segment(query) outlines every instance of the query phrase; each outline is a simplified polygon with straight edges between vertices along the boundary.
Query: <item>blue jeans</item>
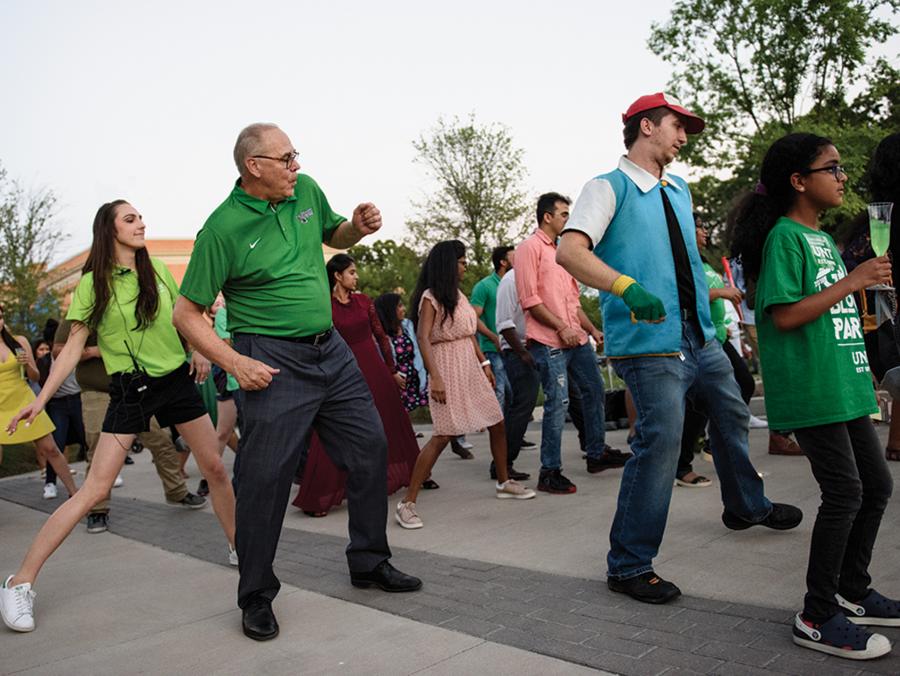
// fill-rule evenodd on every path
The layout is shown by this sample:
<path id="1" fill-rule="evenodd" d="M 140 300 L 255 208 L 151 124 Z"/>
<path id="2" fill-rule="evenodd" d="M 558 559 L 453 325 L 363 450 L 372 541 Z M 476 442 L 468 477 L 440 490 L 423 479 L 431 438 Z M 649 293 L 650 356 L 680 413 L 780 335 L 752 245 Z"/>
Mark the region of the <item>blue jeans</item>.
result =
<path id="1" fill-rule="evenodd" d="M 634 455 L 625 465 L 619 491 L 617 510 L 610 533 L 611 548 L 607 558 L 609 578 L 627 579 L 650 571 L 664 533 L 680 449 L 686 397 L 701 400 L 708 413 L 711 449 L 720 484 L 725 509 L 749 521 L 758 522 L 766 518 L 773 507 L 764 494 L 763 483 L 748 457 L 749 409 L 743 400 L 730 362 L 717 340 L 705 342 L 688 323 L 683 323 L 682 355 L 670 357 L 639 357 L 614 360 L 615 369 L 630 390 L 637 413 L 634 439 L 630 445 Z"/>
<path id="2" fill-rule="evenodd" d="M 510 386 L 511 395 L 506 401 L 506 407 L 504 411 L 504 421 L 507 437 L 507 464 L 512 466 L 519 454 L 526 429 L 535 405 L 540 384 L 540 378 L 538 370 L 534 368 L 521 359 L 516 353 L 507 349 L 503 354 L 505 370 Z"/>
<path id="3" fill-rule="evenodd" d="M 495 378 L 495 385 L 494 390 L 501 409 L 505 415 L 506 411 L 506 407 L 512 396 L 510 382 L 507 376 L 503 359 L 501 353 L 492 351 L 484 353 L 486 359 L 490 361 L 493 374 Z"/>
<path id="4" fill-rule="evenodd" d="M 605 448 L 605 391 L 594 351 L 589 343 L 573 348 L 553 348 L 530 340 L 528 347 L 539 369 L 545 399 L 542 426 L 541 457 L 541 470 L 561 469 L 561 439 L 566 410 L 569 404 L 568 379 L 572 378 L 581 394 L 585 421 L 585 451 L 590 458 L 600 458 Z"/>

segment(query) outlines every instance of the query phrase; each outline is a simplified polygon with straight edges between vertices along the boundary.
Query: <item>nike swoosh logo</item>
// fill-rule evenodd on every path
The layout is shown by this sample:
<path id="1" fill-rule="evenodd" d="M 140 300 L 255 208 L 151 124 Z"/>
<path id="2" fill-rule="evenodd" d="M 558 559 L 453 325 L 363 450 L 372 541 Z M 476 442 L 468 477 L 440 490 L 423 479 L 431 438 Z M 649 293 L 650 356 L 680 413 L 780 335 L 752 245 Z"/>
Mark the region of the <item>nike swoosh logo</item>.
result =
<path id="1" fill-rule="evenodd" d="M 259 238 L 249 245 L 250 249 L 254 249 L 261 239 L 261 237 L 259 237 Z"/>

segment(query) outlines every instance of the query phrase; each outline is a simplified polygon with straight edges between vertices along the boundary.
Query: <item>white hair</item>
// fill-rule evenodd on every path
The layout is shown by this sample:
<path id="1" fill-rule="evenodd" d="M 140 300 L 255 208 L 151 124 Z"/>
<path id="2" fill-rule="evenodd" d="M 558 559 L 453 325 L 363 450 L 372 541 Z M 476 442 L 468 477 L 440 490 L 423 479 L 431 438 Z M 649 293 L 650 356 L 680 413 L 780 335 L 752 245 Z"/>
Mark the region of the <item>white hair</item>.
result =
<path id="1" fill-rule="evenodd" d="M 263 134 L 267 131 L 280 128 L 274 123 L 254 123 L 244 128 L 239 134 L 235 144 L 233 154 L 235 163 L 240 175 L 244 176 L 246 172 L 246 159 L 259 152 Z"/>

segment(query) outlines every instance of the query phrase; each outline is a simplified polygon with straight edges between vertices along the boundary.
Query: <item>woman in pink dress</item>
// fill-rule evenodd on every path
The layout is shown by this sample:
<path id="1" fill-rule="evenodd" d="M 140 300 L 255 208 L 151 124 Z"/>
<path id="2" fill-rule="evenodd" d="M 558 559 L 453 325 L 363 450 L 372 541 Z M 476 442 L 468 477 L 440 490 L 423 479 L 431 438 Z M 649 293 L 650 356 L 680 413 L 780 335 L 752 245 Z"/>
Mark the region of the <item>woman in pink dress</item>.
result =
<path id="1" fill-rule="evenodd" d="M 383 425 L 388 444 L 387 489 L 390 494 L 409 484 L 411 473 L 419 452 L 411 422 L 399 396 L 405 385 L 405 378 L 396 369 L 390 342 L 376 313 L 372 300 L 364 294 L 354 292 L 358 284 L 358 276 L 354 260 L 346 254 L 337 254 L 329 260 L 326 269 L 333 286 L 332 295 L 332 309 L 334 326 L 352 350 L 372 395 Z M 298 494 L 293 504 L 310 516 L 325 516 L 330 508 L 340 504 L 344 498 L 346 473 L 333 464 L 317 435 L 313 432 L 308 458 L 303 469 Z"/>
<path id="2" fill-rule="evenodd" d="M 508 478 L 506 457 L 507 449 L 503 415 L 493 390 L 494 380 L 489 361 L 485 359 L 475 339 L 477 318 L 474 310 L 458 287 L 467 265 L 464 245 L 458 240 L 439 242 L 430 252 L 424 264 L 410 304 L 424 363 L 429 375 L 429 399 L 434 435 L 422 449 L 416 463 L 406 495 L 396 508 L 395 518 L 402 527 L 408 529 L 422 528 L 423 524 L 416 511 L 416 500 L 422 481 L 428 477 L 439 455 L 454 437 L 487 427 L 489 431 L 492 456 L 497 469 L 496 497 L 502 499 L 529 499 L 535 496 L 534 491 Z"/>

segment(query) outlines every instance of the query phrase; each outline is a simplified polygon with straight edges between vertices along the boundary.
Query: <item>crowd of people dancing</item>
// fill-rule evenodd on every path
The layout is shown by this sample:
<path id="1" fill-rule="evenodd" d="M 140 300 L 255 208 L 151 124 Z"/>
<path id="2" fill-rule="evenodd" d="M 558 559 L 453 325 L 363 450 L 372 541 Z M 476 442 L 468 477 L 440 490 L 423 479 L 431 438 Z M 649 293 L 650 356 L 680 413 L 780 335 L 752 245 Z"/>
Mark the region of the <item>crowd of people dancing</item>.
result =
<path id="1" fill-rule="evenodd" d="M 392 566 L 386 528 L 422 529 L 430 512 L 419 492 L 439 489 L 436 461 L 447 446 L 463 457 L 474 457 L 463 435 L 487 429 L 491 456 L 489 475 L 496 499 L 530 501 L 540 492 L 563 500 L 578 488 L 562 470 L 562 437 L 567 414 L 575 422 L 587 474 L 622 470 L 605 571 L 608 589 L 648 604 L 669 603 L 682 592 L 653 567 L 666 527 L 673 487 L 702 488 L 713 482 L 692 468 L 696 451 L 710 453 L 721 492 L 724 527 L 794 530 L 804 518 L 797 506 L 770 500 L 749 455 L 749 428 L 768 424 L 772 454 L 806 455 L 823 497 L 812 532 L 805 599 L 790 631 L 799 646 L 853 659 L 871 659 L 891 651 L 890 641 L 867 626 L 900 626 L 900 603 L 874 590 L 868 571 L 879 525 L 893 487 L 887 460 L 900 460 L 900 425 L 884 451 L 869 416 L 877 411 L 874 383 L 900 394 L 900 363 L 893 315 L 885 332 L 896 360 L 871 369 L 860 305 L 873 285 L 893 286 L 893 262 L 856 227 L 842 253 L 819 223 L 822 213 L 841 205 L 847 177 L 834 142 L 809 133 L 792 133 L 774 142 L 761 161 L 758 186 L 735 203 L 728 217 L 734 248 L 724 277 L 703 257 L 709 234 L 694 209 L 688 183 L 666 169 L 705 121 L 661 92 L 637 98 L 623 115 L 624 154 L 616 167 L 587 181 L 576 200 L 551 191 L 536 200 L 534 232 L 522 242 L 500 243 L 491 254 L 493 272 L 476 283 L 469 298 L 460 289 L 472 253 L 457 239 L 430 248 L 408 301 L 400 288 L 373 299 L 359 292 L 358 263 L 344 252 L 324 261 L 322 243 L 343 251 L 380 229 L 383 218 L 374 203 L 360 203 L 348 219 L 334 211 L 316 181 L 302 172 L 290 137 L 275 124 L 255 123 L 240 131 L 233 153 L 240 179 L 198 232 L 181 287 L 164 264 L 147 253 L 143 216 L 124 199 L 103 204 L 95 216 L 91 249 L 64 319 L 32 345 L 0 321 L 0 407 L 8 444 L 32 442 L 45 473 L 44 498 L 58 500 L 57 478 L 69 493 L 36 535 L 19 568 L 1 582 L 0 607 L 5 625 L 20 633 L 34 630 L 34 585 L 43 565 L 83 518 L 91 534 L 107 530 L 110 496 L 132 451 L 150 448 L 169 504 L 195 509 L 210 501 L 224 533 L 223 556 L 240 570 L 237 597 L 246 637 L 272 640 L 280 631 L 272 606 L 280 587 L 273 563 L 293 483 L 300 484 L 292 505 L 318 519 L 346 500 L 350 540 L 346 552 L 351 585 L 414 593 L 424 583 Z M 870 169 L 873 200 L 890 203 L 900 196 L 900 133 L 881 142 Z M 607 389 L 597 358 L 602 349 L 620 380 L 629 421 L 628 451 L 607 444 Z M 542 392 L 540 464 L 533 489 L 520 458 L 528 425 Z M 768 421 L 751 416 L 748 405 L 757 387 L 746 358 L 759 360 Z M 603 331 L 583 311 L 579 284 L 599 291 Z M 428 406 L 432 435 L 420 449 L 410 412 Z M 80 445 L 88 470 L 79 488 L 63 450 Z M 187 489 L 183 466 L 189 449 L 203 476 L 195 494 Z M 235 452 L 233 478 L 222 461 L 226 447 Z M 891 246 L 900 246 L 896 211 Z"/>

